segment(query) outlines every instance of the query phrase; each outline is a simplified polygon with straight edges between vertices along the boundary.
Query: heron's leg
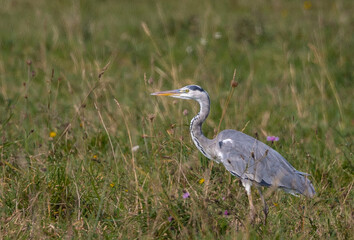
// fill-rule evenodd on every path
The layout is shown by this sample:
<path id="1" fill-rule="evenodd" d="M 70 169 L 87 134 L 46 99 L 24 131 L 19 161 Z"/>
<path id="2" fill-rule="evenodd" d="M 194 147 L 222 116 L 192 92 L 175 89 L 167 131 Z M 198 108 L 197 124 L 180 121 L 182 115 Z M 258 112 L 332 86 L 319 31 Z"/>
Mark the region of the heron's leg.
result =
<path id="1" fill-rule="evenodd" d="M 254 222 L 255 218 L 255 212 L 256 214 L 255 208 L 253 204 L 251 192 L 251 187 L 252 183 L 248 181 L 242 181 L 243 186 L 244 186 L 247 193 L 248 198 L 249 202 L 250 210 L 250 221 L 253 222 Z"/>
<path id="2" fill-rule="evenodd" d="M 257 187 L 259 193 L 263 206 L 263 211 L 265 216 L 264 219 L 264 225 L 266 225 L 267 216 L 269 211 L 268 206 L 262 193 L 261 188 L 262 187 Z"/>

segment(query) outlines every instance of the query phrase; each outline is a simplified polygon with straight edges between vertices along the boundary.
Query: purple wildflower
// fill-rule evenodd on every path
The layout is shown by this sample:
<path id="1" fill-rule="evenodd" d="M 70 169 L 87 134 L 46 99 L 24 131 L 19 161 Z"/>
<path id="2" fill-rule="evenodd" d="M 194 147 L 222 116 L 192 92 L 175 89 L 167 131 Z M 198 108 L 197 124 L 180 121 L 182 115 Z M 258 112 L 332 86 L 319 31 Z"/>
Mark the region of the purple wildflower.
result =
<path id="1" fill-rule="evenodd" d="M 171 222 L 175 219 L 171 216 L 169 216 L 168 219 L 169 222 Z"/>
<path id="2" fill-rule="evenodd" d="M 224 212 L 225 217 L 226 216 L 230 214 L 229 213 L 226 209 Z"/>
<path id="3" fill-rule="evenodd" d="M 273 136 L 267 136 L 267 141 L 272 141 L 270 142 L 279 141 L 279 137 Z"/>
<path id="4" fill-rule="evenodd" d="M 182 199 L 186 199 L 190 197 L 190 196 L 189 192 L 185 192 L 182 197 L 184 198 Z"/>

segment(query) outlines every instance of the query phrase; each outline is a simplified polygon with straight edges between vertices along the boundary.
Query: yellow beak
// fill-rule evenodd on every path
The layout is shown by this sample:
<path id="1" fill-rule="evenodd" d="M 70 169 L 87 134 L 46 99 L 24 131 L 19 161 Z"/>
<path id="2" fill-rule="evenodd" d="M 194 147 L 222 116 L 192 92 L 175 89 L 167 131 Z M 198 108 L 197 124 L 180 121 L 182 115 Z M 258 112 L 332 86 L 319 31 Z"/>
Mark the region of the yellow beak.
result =
<path id="1" fill-rule="evenodd" d="M 176 89 L 176 90 L 163 91 L 159 92 L 151 93 L 151 95 L 162 96 L 171 96 L 180 95 L 181 93 L 180 89 Z"/>

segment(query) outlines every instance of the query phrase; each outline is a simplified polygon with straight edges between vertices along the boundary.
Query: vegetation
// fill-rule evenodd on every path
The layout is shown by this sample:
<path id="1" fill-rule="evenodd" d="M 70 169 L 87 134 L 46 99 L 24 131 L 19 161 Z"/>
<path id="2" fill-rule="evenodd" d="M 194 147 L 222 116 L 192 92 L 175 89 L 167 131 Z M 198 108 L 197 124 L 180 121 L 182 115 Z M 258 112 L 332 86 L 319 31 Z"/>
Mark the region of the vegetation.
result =
<path id="1" fill-rule="evenodd" d="M 201 1 L 92 1 L 18 1 L 0 0 L 0 132 L 0 239 L 110 238 L 131 239 L 223 239 L 246 238 L 287 239 L 335 238 L 346 239 L 353 235 L 353 126 L 354 122 L 353 79 L 353 2 L 344 0 L 334 1 Z M 266 199 L 270 207 L 267 226 L 262 224 L 262 207 L 258 194 L 254 191 L 258 216 L 253 225 L 248 222 L 248 200 L 240 181 L 229 174 L 222 165 L 214 164 L 199 153 L 190 138 L 188 124 L 199 108 L 195 102 L 149 96 L 152 92 L 182 87 L 188 84 L 198 84 L 210 93 L 212 111 L 203 129 L 210 139 L 220 130 L 228 128 L 237 129 L 266 142 L 267 136 L 279 136 L 279 141 L 269 144 L 282 154 L 298 170 L 310 173 L 317 193 L 314 199 L 293 196 L 280 191 L 266 190 Z M 232 89 L 231 82 L 235 68 L 238 86 Z"/>

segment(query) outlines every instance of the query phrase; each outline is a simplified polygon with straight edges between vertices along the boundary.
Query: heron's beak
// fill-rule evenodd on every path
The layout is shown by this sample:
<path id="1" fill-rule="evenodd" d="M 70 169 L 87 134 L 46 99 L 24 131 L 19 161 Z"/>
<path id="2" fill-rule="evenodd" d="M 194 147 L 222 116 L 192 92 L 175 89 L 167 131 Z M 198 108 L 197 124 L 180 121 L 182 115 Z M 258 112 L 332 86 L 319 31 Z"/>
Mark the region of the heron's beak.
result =
<path id="1" fill-rule="evenodd" d="M 172 90 L 159 92 L 151 93 L 151 95 L 162 96 L 177 96 L 181 94 L 182 93 L 180 89 L 175 89 L 177 90 Z"/>

